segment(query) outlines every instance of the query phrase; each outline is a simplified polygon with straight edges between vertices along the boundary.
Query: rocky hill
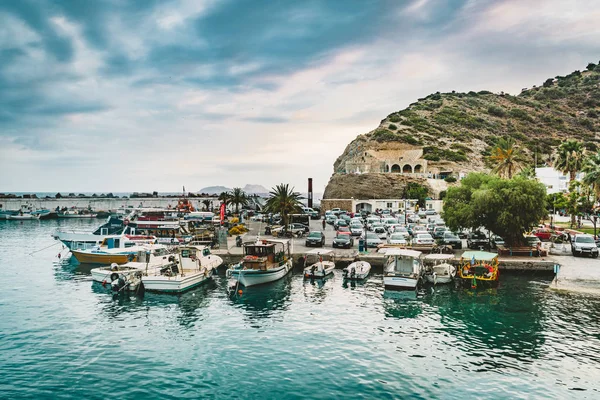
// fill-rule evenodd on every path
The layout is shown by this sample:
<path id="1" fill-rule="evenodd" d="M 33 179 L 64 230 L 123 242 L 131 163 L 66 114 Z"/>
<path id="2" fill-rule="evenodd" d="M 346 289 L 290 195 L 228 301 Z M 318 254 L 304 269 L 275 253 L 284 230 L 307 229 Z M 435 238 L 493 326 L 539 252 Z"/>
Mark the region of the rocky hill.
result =
<path id="1" fill-rule="evenodd" d="M 362 198 L 362 189 L 341 191 L 352 179 L 345 169 L 346 162 L 359 153 L 369 149 L 376 150 L 397 148 L 402 146 L 422 149 L 429 171 L 456 171 L 464 172 L 489 170 L 491 166 L 488 159 L 491 150 L 501 137 L 511 137 L 515 139 L 520 159 L 531 166 L 536 158 L 539 166 L 551 163 L 553 153 L 558 145 L 567 138 L 575 138 L 583 141 L 588 150 L 597 151 L 600 141 L 600 66 L 590 63 L 584 72 L 576 71 L 568 75 L 549 78 L 539 86 L 524 90 L 517 96 L 486 91 L 462 93 L 435 93 L 419 100 L 405 109 L 390 114 L 371 132 L 360 135 L 347 146 L 344 152 L 334 163 L 334 174 L 325 191 L 324 198 L 335 198 L 342 193 L 348 197 Z M 388 197 L 382 193 L 402 191 L 402 178 L 393 189 L 371 186 L 370 197 L 379 198 Z"/>

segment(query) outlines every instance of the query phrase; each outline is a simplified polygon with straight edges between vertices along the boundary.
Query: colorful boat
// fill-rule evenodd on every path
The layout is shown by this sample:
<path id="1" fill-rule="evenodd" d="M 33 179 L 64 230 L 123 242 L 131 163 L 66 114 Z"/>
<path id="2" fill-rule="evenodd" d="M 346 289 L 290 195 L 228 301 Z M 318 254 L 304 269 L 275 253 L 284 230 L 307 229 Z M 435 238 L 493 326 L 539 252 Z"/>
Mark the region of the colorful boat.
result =
<path id="1" fill-rule="evenodd" d="M 282 278 L 291 271 L 293 267 L 291 257 L 289 240 L 269 240 L 259 239 L 252 242 L 243 243 L 244 252 L 244 256 L 240 263 L 234 265 L 226 271 L 226 276 L 233 278 L 246 287 L 263 284 L 275 281 Z"/>
<path id="2" fill-rule="evenodd" d="M 118 237 L 111 237 L 107 238 L 98 246 L 88 249 L 71 249 L 71 252 L 78 262 L 88 264 L 94 264 L 109 265 L 113 263 L 122 264 L 135 260 L 137 253 L 141 250 L 145 251 L 147 250 L 151 251 L 151 247 L 145 245 L 153 245 L 157 242 L 155 237 L 145 236 L 122 235 Z"/>
<path id="3" fill-rule="evenodd" d="M 473 288 L 497 286 L 499 278 L 498 259 L 498 254 L 482 251 L 467 251 L 462 254 L 457 275 L 459 281 L 462 286 Z"/>
<path id="4" fill-rule="evenodd" d="M 110 216 L 105 223 L 92 232 L 88 231 L 69 230 L 65 229 L 55 231 L 52 235 L 55 240 L 59 240 L 70 249 L 84 249 L 96 246 L 102 243 L 106 238 L 111 237 L 116 238 L 128 232 L 127 228 L 124 224 L 123 220 L 117 217 Z"/>

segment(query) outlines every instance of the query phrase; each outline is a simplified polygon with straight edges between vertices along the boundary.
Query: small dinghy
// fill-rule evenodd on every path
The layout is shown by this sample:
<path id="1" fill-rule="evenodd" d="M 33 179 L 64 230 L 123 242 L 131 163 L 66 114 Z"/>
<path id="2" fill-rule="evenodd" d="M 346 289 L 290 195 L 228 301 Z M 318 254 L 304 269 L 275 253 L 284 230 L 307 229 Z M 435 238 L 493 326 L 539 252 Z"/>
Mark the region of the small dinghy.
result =
<path id="1" fill-rule="evenodd" d="M 363 261 L 357 261 L 352 263 L 343 269 L 343 273 L 344 279 L 353 280 L 360 280 L 365 279 L 368 275 L 370 271 L 371 267 L 370 263 Z"/>
<path id="2" fill-rule="evenodd" d="M 308 252 L 306 255 L 304 263 L 304 277 L 310 279 L 318 279 L 323 278 L 332 273 L 335 268 L 334 255 L 332 250 L 315 249 Z"/>
<path id="3" fill-rule="evenodd" d="M 444 284 L 452 282 L 456 274 L 456 267 L 447 262 L 455 256 L 452 254 L 429 254 L 424 257 L 425 271 L 425 277 L 428 282 L 435 284 Z"/>

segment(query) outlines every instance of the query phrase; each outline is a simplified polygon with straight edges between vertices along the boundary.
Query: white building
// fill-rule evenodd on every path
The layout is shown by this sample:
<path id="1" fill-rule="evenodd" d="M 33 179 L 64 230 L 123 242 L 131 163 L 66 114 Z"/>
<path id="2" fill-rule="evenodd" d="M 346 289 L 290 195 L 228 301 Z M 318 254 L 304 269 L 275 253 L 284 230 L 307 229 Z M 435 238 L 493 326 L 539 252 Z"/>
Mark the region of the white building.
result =
<path id="1" fill-rule="evenodd" d="M 536 178 L 542 183 L 546 186 L 547 192 L 548 194 L 559 193 L 563 193 L 568 192 L 569 185 L 570 181 L 569 176 L 562 173 L 558 171 L 551 167 L 545 167 L 541 168 L 535 168 Z M 584 175 L 580 173 L 576 175 L 576 180 L 580 180 Z"/>

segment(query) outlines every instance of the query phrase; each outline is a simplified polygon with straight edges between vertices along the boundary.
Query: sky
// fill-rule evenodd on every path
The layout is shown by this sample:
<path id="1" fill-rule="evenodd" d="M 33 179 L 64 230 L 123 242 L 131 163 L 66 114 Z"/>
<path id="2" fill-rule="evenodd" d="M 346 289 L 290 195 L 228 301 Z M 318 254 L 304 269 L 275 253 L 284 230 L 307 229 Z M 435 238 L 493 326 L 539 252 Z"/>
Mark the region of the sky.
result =
<path id="1" fill-rule="evenodd" d="M 184 186 L 191 192 L 213 184 L 239 188 L 248 183 L 268 187 L 287 182 L 303 193 L 308 177 L 313 177 L 315 192 L 322 192 L 333 171 L 333 163 L 355 136 L 375 129 L 384 117 L 433 92 L 487 90 L 517 94 L 522 88 L 540 84 L 547 78 L 570 73 L 600 59 L 600 3 L 596 0 L 488 0 L 324 1 L 203 0 L 140 1 L 23 0 L 0 2 L 0 192 L 22 191 L 117 192 L 143 191 L 176 192 Z"/>

